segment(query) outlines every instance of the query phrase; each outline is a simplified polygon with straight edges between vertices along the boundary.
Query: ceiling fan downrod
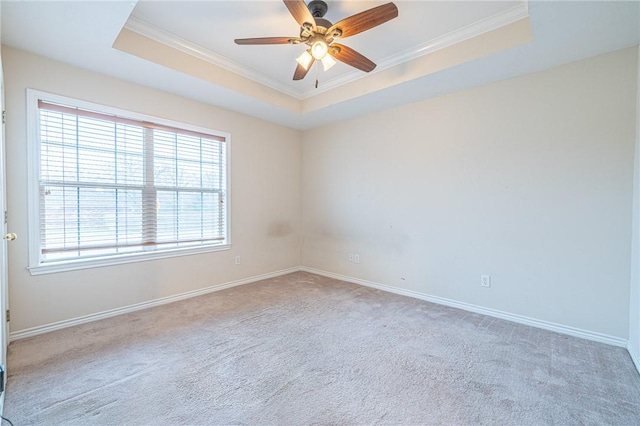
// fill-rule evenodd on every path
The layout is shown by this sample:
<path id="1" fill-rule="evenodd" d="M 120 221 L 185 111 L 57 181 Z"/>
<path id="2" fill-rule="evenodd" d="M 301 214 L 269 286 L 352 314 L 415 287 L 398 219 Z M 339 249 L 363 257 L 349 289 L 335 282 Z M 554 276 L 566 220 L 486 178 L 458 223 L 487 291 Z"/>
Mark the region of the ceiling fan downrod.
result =
<path id="1" fill-rule="evenodd" d="M 311 13 L 314 18 L 323 18 L 326 13 L 328 9 L 328 5 L 324 1 L 320 0 L 313 0 L 308 3 L 307 7 Z"/>

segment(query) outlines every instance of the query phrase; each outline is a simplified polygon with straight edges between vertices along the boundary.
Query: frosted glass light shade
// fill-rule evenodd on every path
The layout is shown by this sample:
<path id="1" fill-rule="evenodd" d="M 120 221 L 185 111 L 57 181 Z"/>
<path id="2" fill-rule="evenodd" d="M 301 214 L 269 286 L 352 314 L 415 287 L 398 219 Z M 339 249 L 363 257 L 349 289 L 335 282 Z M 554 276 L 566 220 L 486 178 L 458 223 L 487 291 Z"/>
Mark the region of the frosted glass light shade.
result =
<path id="1" fill-rule="evenodd" d="M 327 71 L 337 63 L 330 55 L 326 55 L 322 60 L 324 71 Z"/>
<path id="2" fill-rule="evenodd" d="M 305 70 L 308 70 L 308 68 L 313 58 L 309 50 L 305 50 L 296 60 Z"/>
<path id="3" fill-rule="evenodd" d="M 328 50 L 328 48 L 327 44 L 323 41 L 317 41 L 312 44 L 311 49 L 311 53 L 312 55 L 315 59 L 320 60 L 324 58 L 327 54 Z"/>

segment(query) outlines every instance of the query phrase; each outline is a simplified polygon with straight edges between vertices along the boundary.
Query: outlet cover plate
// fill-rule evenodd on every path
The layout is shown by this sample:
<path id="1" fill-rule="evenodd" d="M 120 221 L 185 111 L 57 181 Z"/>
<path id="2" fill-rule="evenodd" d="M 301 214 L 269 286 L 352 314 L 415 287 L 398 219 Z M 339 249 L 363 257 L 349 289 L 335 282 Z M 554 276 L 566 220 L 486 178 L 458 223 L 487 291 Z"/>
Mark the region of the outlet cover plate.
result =
<path id="1" fill-rule="evenodd" d="M 491 286 L 491 277 L 488 275 L 481 275 L 481 286 L 484 287 L 490 288 Z"/>

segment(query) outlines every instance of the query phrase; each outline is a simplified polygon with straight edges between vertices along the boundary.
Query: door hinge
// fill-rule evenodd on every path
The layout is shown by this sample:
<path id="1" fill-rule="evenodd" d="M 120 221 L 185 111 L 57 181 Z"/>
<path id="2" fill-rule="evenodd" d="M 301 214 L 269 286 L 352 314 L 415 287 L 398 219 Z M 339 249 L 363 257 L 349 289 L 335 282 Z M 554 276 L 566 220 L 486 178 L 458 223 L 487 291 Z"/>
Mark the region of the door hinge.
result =
<path id="1" fill-rule="evenodd" d="M 6 110 L 3 110 L 2 113 L 2 124 L 5 124 L 6 122 Z"/>
<path id="2" fill-rule="evenodd" d="M 10 322 L 10 310 L 6 310 L 6 322 Z"/>
<path id="3" fill-rule="evenodd" d="M 7 224 L 8 222 L 8 211 L 4 211 L 4 223 Z"/>

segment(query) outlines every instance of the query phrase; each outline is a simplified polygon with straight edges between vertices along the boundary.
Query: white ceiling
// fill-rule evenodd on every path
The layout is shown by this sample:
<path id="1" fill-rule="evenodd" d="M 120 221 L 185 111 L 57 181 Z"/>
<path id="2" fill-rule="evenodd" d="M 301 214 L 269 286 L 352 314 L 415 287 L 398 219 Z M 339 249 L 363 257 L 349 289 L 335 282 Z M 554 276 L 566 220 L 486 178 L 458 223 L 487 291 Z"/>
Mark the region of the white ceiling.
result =
<path id="1" fill-rule="evenodd" d="M 318 71 L 319 89 L 314 88 L 315 69 L 303 81 L 291 81 L 296 59 L 303 47 L 287 45 L 265 46 L 239 46 L 233 43 L 234 38 L 274 36 L 298 36 L 299 28 L 281 1 L 139 1 L 44 1 L 2 1 L 2 43 L 81 67 L 258 117 L 297 129 L 308 129 L 430 97 L 540 70 L 638 44 L 640 28 L 640 1 L 614 2 L 486 1 L 395 1 L 399 11 L 398 18 L 365 32 L 341 41 L 377 63 L 378 67 L 369 75 L 340 63 L 327 72 Z M 486 33 L 528 17 L 531 26 L 529 42 L 512 47 L 459 64 L 428 70 L 429 56 Z M 154 62 L 113 46 L 121 33 L 127 31 L 198 58 L 239 77 L 242 86 L 228 85 L 225 80 L 192 75 L 176 64 Z M 329 10 L 325 18 L 333 22 L 383 3 L 379 1 L 328 1 Z M 383 72 L 398 74 L 418 65 L 425 69 L 390 84 L 380 84 Z M 304 108 L 305 104 L 324 96 L 328 100 L 314 108 Z M 288 98 L 293 108 L 274 101 L 277 96 Z M 347 98 L 338 95 L 349 90 L 359 92 Z M 358 91 L 361 84 L 368 83 L 367 90 Z M 423 62 L 410 62 L 421 57 Z"/>
<path id="2" fill-rule="evenodd" d="M 228 7 L 228 2 L 212 1 L 188 2 L 158 2 L 140 1 L 136 6 L 126 26 L 145 35 L 157 38 L 169 43 L 176 40 L 209 55 L 212 59 L 231 67 L 236 71 L 299 98 L 307 98 L 315 94 L 313 69 L 306 79 L 299 81 L 292 81 L 296 58 L 306 49 L 305 45 L 282 45 L 238 46 L 232 40 L 239 38 L 274 36 L 295 37 L 299 36 L 300 28 L 281 1 L 246 1 L 234 2 L 233 7 Z M 515 10 L 526 13 L 526 1 L 461 2 L 405 1 L 400 3 L 399 17 L 378 27 L 341 41 L 379 64 L 388 67 L 406 61 L 411 54 L 424 50 L 425 46 L 442 36 Z M 385 1 L 343 1 L 326 1 L 329 7 L 325 18 L 333 23 L 352 15 L 385 3 Z M 367 74 L 339 62 L 335 67 L 326 73 L 319 67 L 320 89 L 337 81 L 343 84 Z"/>

